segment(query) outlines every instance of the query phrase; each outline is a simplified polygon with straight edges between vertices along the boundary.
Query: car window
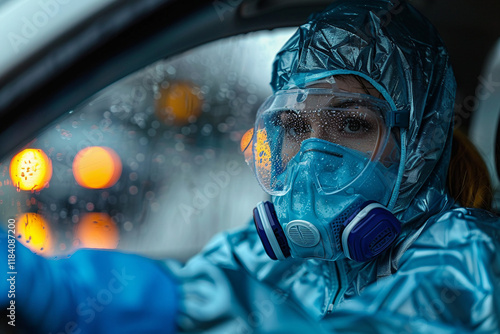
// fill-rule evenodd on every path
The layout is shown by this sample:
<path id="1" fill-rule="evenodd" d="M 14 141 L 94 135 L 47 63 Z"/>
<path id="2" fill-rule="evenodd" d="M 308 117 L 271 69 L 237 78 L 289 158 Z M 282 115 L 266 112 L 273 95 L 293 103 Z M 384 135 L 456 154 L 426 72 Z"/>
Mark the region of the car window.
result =
<path id="1" fill-rule="evenodd" d="M 0 204 L 1 216 L 16 219 L 16 236 L 35 252 L 48 256 L 65 256 L 82 247 L 101 248 L 116 248 L 161 257 L 165 256 L 185 260 L 200 250 L 217 231 L 249 224 L 255 203 L 266 198 L 244 161 L 240 148 L 241 137 L 253 126 L 254 116 L 260 104 L 271 92 L 269 85 L 273 56 L 292 33 L 293 29 L 276 29 L 227 38 L 201 46 L 170 59 L 159 61 L 110 86 L 76 107 L 50 127 L 44 130 L 25 147 L 15 152 L 1 162 Z"/>
<path id="2" fill-rule="evenodd" d="M 464 98 L 464 108 L 460 110 L 456 118 L 460 121 L 463 119 L 471 118 L 470 123 L 469 135 L 471 140 L 475 145 L 482 156 L 488 168 L 490 178 L 494 192 L 494 197 L 492 205 L 495 210 L 500 210 L 500 147 L 500 136 L 499 132 L 500 120 L 500 92 L 497 88 L 500 82 L 500 38 L 490 51 L 487 57 L 481 73 L 478 78 L 478 84 L 475 91 L 475 96 L 468 96 Z"/>

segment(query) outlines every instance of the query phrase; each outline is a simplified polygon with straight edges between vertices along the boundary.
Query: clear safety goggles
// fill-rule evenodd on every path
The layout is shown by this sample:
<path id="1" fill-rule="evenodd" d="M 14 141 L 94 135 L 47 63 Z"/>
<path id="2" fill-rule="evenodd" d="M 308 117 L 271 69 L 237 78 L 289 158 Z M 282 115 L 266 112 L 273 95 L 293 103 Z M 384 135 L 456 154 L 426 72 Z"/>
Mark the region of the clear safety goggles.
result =
<path id="1" fill-rule="evenodd" d="M 377 165 L 389 174 L 397 173 L 399 162 L 399 146 L 391 130 L 394 118 L 394 112 L 388 102 L 369 95 L 319 88 L 281 90 L 268 98 L 259 109 L 251 139 L 243 149 L 247 163 L 253 170 L 261 186 L 267 193 L 278 196 L 286 194 L 290 188 L 294 171 L 301 163 L 302 156 L 310 155 L 311 151 L 318 153 L 313 173 L 322 192 L 329 194 L 343 190 L 362 175 L 373 171 Z M 326 145 L 324 150 L 315 145 L 309 145 L 311 138 L 324 140 L 335 145 Z M 396 175 L 387 175 L 389 180 Z"/>

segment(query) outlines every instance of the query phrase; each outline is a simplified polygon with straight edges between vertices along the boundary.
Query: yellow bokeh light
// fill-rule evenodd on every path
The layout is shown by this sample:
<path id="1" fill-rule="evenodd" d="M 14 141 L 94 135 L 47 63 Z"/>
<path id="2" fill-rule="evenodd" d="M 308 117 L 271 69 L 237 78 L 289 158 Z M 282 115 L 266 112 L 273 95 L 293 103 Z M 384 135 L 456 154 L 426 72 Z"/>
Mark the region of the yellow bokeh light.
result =
<path id="1" fill-rule="evenodd" d="M 199 89 L 193 84 L 185 82 L 175 82 L 160 91 L 160 97 L 157 101 L 156 110 L 157 117 L 165 123 L 180 126 L 194 121 L 198 118 L 202 111 L 203 100 L 200 96 Z"/>
<path id="2" fill-rule="evenodd" d="M 42 150 L 38 149 L 25 149 L 14 156 L 11 161 L 10 168 L 10 174 L 13 185 L 22 190 L 38 191 L 47 186 L 52 176 L 52 162 Z"/>
<path id="3" fill-rule="evenodd" d="M 118 180 L 121 175 L 122 169 L 122 163 L 117 153 L 109 147 L 92 146 L 94 147 L 88 147 L 78 152 L 73 162 L 73 172 L 76 182 L 83 187 L 87 188 L 96 189 L 108 188 L 114 185 Z"/>
<path id="4" fill-rule="evenodd" d="M 265 183 L 266 186 L 268 186 L 270 182 L 271 162 L 271 152 L 270 147 L 268 142 L 267 133 L 265 129 L 261 129 L 257 131 L 257 139 L 255 145 L 255 165 L 256 171 L 261 181 Z"/>
<path id="5" fill-rule="evenodd" d="M 80 247 L 85 248 L 115 249 L 117 247 L 119 239 L 119 232 L 115 223 L 108 214 L 104 213 L 91 212 L 84 215 L 78 224 L 76 231 L 76 238 Z"/>
<path id="6" fill-rule="evenodd" d="M 52 249 L 52 236 L 47 222 L 41 215 L 34 213 L 25 213 L 19 217 L 16 223 L 16 235 L 19 241 L 20 241 L 32 251 L 38 254 L 47 256 L 51 255 Z"/>

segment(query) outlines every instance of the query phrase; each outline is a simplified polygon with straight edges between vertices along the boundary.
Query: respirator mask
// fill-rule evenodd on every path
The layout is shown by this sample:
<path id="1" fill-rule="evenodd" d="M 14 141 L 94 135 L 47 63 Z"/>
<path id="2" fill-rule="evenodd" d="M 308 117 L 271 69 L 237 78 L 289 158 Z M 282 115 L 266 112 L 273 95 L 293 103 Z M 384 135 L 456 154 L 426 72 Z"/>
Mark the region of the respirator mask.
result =
<path id="1" fill-rule="evenodd" d="M 341 90 L 332 82 L 325 88 L 294 88 L 277 92 L 266 100 L 258 111 L 252 138 L 245 150 L 246 159 L 262 188 L 272 196 L 272 202 L 260 202 L 254 210 L 254 221 L 260 238 L 268 255 L 277 261 L 289 258 L 317 258 L 334 261 L 344 256 L 357 261 L 367 261 L 377 256 L 391 245 L 401 231 L 401 224 L 394 216 L 388 207 L 402 177 L 401 150 L 398 139 L 399 128 L 407 127 L 408 112 L 394 110 L 387 101 L 366 94 L 354 93 Z"/>

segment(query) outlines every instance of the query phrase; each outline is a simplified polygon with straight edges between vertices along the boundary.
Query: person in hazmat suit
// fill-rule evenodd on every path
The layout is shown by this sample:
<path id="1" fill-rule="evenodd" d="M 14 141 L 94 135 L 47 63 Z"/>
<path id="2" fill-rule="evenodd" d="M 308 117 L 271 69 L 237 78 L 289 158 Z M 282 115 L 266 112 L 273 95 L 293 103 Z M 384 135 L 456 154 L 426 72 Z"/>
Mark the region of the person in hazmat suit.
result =
<path id="1" fill-rule="evenodd" d="M 430 23 L 407 3 L 382 0 L 339 0 L 301 26 L 279 52 L 273 66 L 272 86 L 274 93 L 258 110 L 252 139 L 246 148 L 248 162 L 262 188 L 271 195 L 272 201 L 256 204 L 253 223 L 237 231 L 217 235 L 202 252 L 183 265 L 168 260 L 161 262 L 115 252 L 84 250 L 65 260 L 53 261 L 42 259 L 19 247 L 17 264 L 23 273 L 16 280 L 18 319 L 36 325 L 34 331 L 58 333 L 133 333 L 182 332 L 231 333 L 338 333 L 414 333 L 499 332 L 500 293 L 499 219 L 488 211 L 461 207 L 447 190 L 446 183 L 452 146 L 455 82 L 445 46 Z"/>

